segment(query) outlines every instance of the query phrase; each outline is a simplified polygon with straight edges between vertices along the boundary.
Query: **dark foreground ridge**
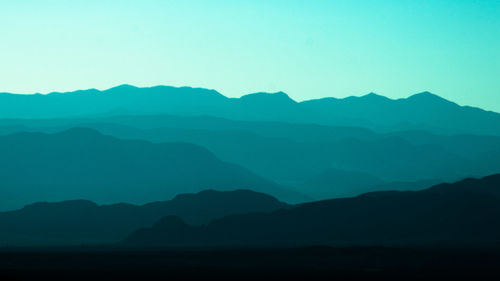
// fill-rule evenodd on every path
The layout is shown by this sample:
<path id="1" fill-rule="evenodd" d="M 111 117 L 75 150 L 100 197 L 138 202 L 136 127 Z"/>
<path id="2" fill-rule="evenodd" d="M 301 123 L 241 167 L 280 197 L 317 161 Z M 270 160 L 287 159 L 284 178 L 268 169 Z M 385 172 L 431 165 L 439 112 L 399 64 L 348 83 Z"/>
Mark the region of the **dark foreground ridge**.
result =
<path id="1" fill-rule="evenodd" d="M 90 201 L 78 200 L 50 203 L 42 202 L 29 205 L 20 210 L 7 212 L 0 212 L 0 247 L 11 246 L 63 246 L 74 245 L 115 243 L 125 238 L 138 228 L 150 226 L 164 216 L 173 215 L 179 216 L 185 221 L 194 225 L 205 224 L 212 220 L 232 214 L 243 214 L 257 212 L 266 212 L 291 207 L 271 196 L 247 190 L 225 191 L 206 190 L 195 194 L 180 194 L 171 200 L 154 202 L 139 206 L 125 203 L 109 205 L 98 205 Z"/>
<path id="2" fill-rule="evenodd" d="M 500 249 L 432 249 L 355 248 L 307 247 L 309 248 L 270 248 L 174 249 L 164 249 L 132 250 L 125 248 L 77 249 L 73 248 L 6 250 L 0 251 L 0 280 L 7 280 L 234 280 L 487 280 L 494 280 L 500 276 Z"/>
<path id="3" fill-rule="evenodd" d="M 368 193 L 356 197 L 327 200 L 303 204 L 294 208 L 278 210 L 270 213 L 234 215 L 215 220 L 205 226 L 190 226 L 177 217 L 165 217 L 152 227 L 138 230 L 125 241 L 128 245 L 148 246 L 187 245 L 339 245 L 364 245 L 368 246 L 379 245 L 403 247 L 410 246 L 443 247 L 443 245 L 457 247 L 467 246 L 484 247 L 500 245 L 500 173 L 480 179 L 468 179 L 451 184 L 440 184 L 425 190 L 400 192 L 393 191 Z"/>

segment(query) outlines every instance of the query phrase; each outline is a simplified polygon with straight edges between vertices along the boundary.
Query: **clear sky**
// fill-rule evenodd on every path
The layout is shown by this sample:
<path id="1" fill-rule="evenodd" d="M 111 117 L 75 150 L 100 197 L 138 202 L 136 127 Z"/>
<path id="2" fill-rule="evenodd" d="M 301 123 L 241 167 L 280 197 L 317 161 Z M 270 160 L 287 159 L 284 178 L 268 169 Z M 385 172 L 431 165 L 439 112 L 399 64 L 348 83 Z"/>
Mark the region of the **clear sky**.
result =
<path id="1" fill-rule="evenodd" d="M 426 90 L 462 104 L 478 106 L 500 112 L 500 1 L 443 0 L 345 1 L 248 0 L 173 1 L 51 0 L 43 1 L 15 0 L 0 0 L 0 92 L 33 93 L 94 88 L 103 89 L 125 83 L 141 86 L 164 85 L 202 87 L 215 89 L 225 95 L 234 97 L 257 91 L 285 91 L 296 101 L 327 96 L 342 97 L 373 92 L 394 98 L 404 97 Z"/>

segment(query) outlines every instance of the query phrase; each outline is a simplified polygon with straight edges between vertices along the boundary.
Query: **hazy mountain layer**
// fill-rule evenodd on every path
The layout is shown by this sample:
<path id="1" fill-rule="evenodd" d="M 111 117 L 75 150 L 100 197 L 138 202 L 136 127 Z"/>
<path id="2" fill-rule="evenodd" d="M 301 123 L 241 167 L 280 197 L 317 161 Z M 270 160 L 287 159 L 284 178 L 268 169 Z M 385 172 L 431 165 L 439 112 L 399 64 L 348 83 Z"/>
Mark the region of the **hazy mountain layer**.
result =
<path id="1" fill-rule="evenodd" d="M 205 147 L 222 160 L 241 165 L 259 175 L 282 184 L 293 186 L 316 199 L 324 199 L 341 196 L 353 196 L 364 192 L 376 190 L 373 185 L 407 182 L 411 185 L 399 184 L 390 189 L 407 187 L 412 190 L 419 187 L 428 187 L 432 185 L 410 184 L 416 181 L 421 182 L 431 180 L 434 184 L 440 180 L 453 181 L 470 176 L 484 176 L 500 170 L 500 162 L 494 160 L 500 157 L 500 137 L 467 135 L 452 135 L 448 136 L 432 134 L 424 131 L 405 131 L 382 134 L 365 129 L 350 127 L 334 127 L 309 124 L 297 124 L 278 122 L 246 122 L 210 117 L 183 117 L 160 115 L 156 116 L 124 116 L 78 119 L 70 119 L 4 120 L 0 121 L 0 134 L 31 130 L 35 131 L 56 132 L 76 126 L 83 126 L 93 128 L 105 134 L 127 139 L 142 139 L 155 142 L 189 142 Z M 329 171 L 335 171 L 334 175 Z"/>
<path id="2" fill-rule="evenodd" d="M 290 201 L 305 199 L 299 195 L 260 177 L 239 166 L 227 163 L 220 160 L 207 150 L 199 146 L 186 143 L 168 143 L 156 144 L 139 140 L 122 140 L 102 135 L 95 130 L 77 128 L 55 134 L 35 133 L 21 133 L 0 137 L 0 196 L 0 205 L 3 210 L 17 208 L 36 201 L 58 201 L 78 198 L 92 200 L 99 203 L 114 203 L 118 202 L 143 203 L 171 197 L 181 193 L 196 192 L 207 189 L 231 190 L 240 189 L 250 189 L 273 194 Z"/>

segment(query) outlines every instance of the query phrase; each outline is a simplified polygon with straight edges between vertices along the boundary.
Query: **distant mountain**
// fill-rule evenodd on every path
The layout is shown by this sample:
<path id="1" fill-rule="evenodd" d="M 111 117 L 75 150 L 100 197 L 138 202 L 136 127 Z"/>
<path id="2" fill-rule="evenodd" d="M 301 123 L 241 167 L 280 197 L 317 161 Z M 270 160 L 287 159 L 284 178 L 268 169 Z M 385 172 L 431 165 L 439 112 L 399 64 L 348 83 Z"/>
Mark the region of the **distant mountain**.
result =
<path id="1" fill-rule="evenodd" d="M 21 133 L 0 137 L 0 176 L 1 180 L 0 205 L 4 210 L 16 208 L 37 201 L 57 201 L 78 198 L 92 200 L 99 203 L 114 203 L 118 202 L 139 203 L 151 202 L 163 198 L 170 198 L 180 193 L 195 192 L 210 188 L 221 190 L 249 189 L 269 193 L 287 200 L 304 200 L 304 196 L 259 177 L 239 166 L 221 161 L 206 149 L 196 145 L 185 143 L 168 143 L 156 144 L 139 140 L 122 140 L 103 135 L 92 129 L 75 128 L 55 134 L 35 133 Z"/>
<path id="2" fill-rule="evenodd" d="M 398 182 L 398 186 L 392 188 L 413 190 L 431 186 L 426 184 L 414 186 L 410 183 L 431 179 L 439 179 L 445 181 L 454 181 L 471 176 L 484 176 L 500 170 L 500 162 L 494 160 L 500 157 L 500 137 L 491 136 L 459 135 L 444 136 L 422 131 L 401 131 L 384 134 L 361 128 L 324 126 L 312 124 L 297 124 L 282 122 L 235 121 L 226 119 L 205 116 L 201 117 L 184 117 L 164 115 L 151 115 L 149 116 L 122 116 L 68 119 L 22 119 L 0 120 L 0 135 L 23 131 L 37 131 L 55 133 L 75 126 L 92 128 L 104 134 L 126 139 L 140 139 L 156 142 L 187 142 L 202 146 L 214 153 L 221 160 L 240 165 L 261 176 L 283 185 L 293 186 L 316 199 L 328 199 L 339 196 L 350 196 L 376 190 L 372 184 Z M 378 178 L 379 182 L 365 181 L 365 177 L 353 176 L 353 172 Z M 328 171 L 336 171 L 335 175 L 327 176 Z"/>
<path id="3" fill-rule="evenodd" d="M 147 131 L 159 129 L 172 129 L 195 130 L 231 132 L 246 132 L 251 134 L 273 138 L 283 138 L 292 139 L 298 141 L 333 141 L 346 138 L 367 139 L 374 139 L 380 135 L 369 129 L 357 127 L 328 126 L 313 124 L 301 124 L 286 122 L 248 121 L 240 121 L 210 116 L 185 116 L 167 115 L 163 114 L 161 115 L 122 115 L 98 117 L 65 118 L 53 119 L 0 119 L 0 134 L 6 134 L 28 130 L 59 131 L 63 128 L 69 128 L 77 126 L 82 127 L 89 127 L 99 129 L 122 129 L 132 128 Z"/>
<path id="4" fill-rule="evenodd" d="M 488 246 L 499 245 L 500 239 L 500 174 L 478 179 L 468 179 L 452 184 L 441 184 L 422 191 L 397 192 L 393 191 L 368 193 L 354 198 L 336 199 L 304 204 L 292 209 L 263 214 L 235 215 L 216 220 L 205 226 L 190 226 L 177 217 L 165 217 L 150 228 L 140 229 L 126 239 L 126 243 L 140 246 L 219 244 L 270 245 L 288 244 L 370 245 L 410 246 L 422 245 L 444 247 L 449 246 Z"/>
<path id="5" fill-rule="evenodd" d="M 493 135 L 498 135 L 499 118 L 500 114 L 471 107 L 459 105 L 428 92 L 423 92 L 406 98 L 394 100 L 374 94 L 358 97 L 351 97 L 343 99 L 328 98 L 303 102 L 303 106 L 309 111 L 315 111 L 319 122 L 327 120 L 332 113 L 343 118 L 356 118 L 364 121 L 358 121 L 358 125 L 375 128 L 382 131 L 407 130 L 426 130 L 441 133 L 467 133 Z"/>
<path id="6" fill-rule="evenodd" d="M 500 135 L 500 114 L 470 107 L 463 107 L 427 92 L 417 94 L 405 99 L 394 100 L 374 94 L 358 97 L 351 97 L 342 99 L 330 98 L 296 102 L 282 92 L 272 94 L 262 93 L 251 94 L 238 98 L 228 98 L 213 90 L 186 87 L 180 88 L 161 86 L 146 88 L 138 88 L 127 84 L 103 91 L 99 91 L 94 89 L 67 93 L 53 93 L 46 95 L 19 95 L 4 93 L 0 95 L 0 118 L 50 118 L 117 115 L 169 114 L 189 116 L 209 115 L 241 120 L 268 121 L 281 121 L 299 123 L 314 123 L 326 125 L 367 127 L 382 131 L 408 129 L 418 129 L 449 133 L 467 133 L 493 135 Z"/>
<path id="7" fill-rule="evenodd" d="M 128 204 L 98 205 L 90 201 L 80 200 L 66 201 L 54 203 L 36 203 L 25 207 L 19 210 L 0 213 L 0 246 L 81 245 L 79 244 L 114 243 L 120 241 L 138 228 L 151 226 L 164 216 L 173 215 L 181 217 L 183 220 L 195 225 L 205 224 L 214 219 L 223 217 L 232 214 L 243 214 L 257 212 L 268 212 L 290 206 L 268 195 L 245 190 L 229 191 L 223 192 L 210 190 L 194 194 L 182 194 L 169 201 L 149 203 L 141 206 Z"/>
<path id="8" fill-rule="evenodd" d="M 417 145 L 439 145 L 454 153 L 465 156 L 471 156 L 498 148 L 500 143 L 500 137 L 466 134 L 455 134 L 449 135 L 437 134 L 422 130 L 415 130 L 411 128 L 402 128 L 402 130 L 385 133 L 378 133 L 372 130 L 359 127 L 318 125 L 310 123 L 302 124 L 286 122 L 252 121 L 239 121 L 210 116 L 200 116 L 192 117 L 168 115 L 120 115 L 116 116 L 49 119 L 0 119 L 0 134 L 6 134 L 32 130 L 37 131 L 56 132 L 66 128 L 77 127 L 90 127 L 110 134 L 138 138 L 147 131 L 147 138 L 157 142 L 171 139 L 170 135 L 162 135 L 156 130 L 179 129 L 201 133 L 206 132 L 234 134 L 243 133 L 281 139 L 289 139 L 299 142 L 330 142 L 344 139 L 373 140 L 390 137 L 398 137 Z M 141 129 L 139 133 L 127 132 L 127 129 Z"/>
<path id="9" fill-rule="evenodd" d="M 94 89 L 63 93 L 56 92 L 45 95 L 40 94 L 28 95 L 19 95 L 4 93 L 0 93 L 0 118 L 11 118 L 15 117 L 26 118 L 53 118 L 74 116 L 95 115 L 125 113 L 164 113 L 172 111 L 172 113 L 190 113 L 201 112 L 215 107 L 228 101 L 228 99 L 217 92 L 212 90 L 191 88 L 187 87 L 179 88 L 161 86 L 149 88 L 139 88 L 129 85 L 122 85 L 103 91 Z"/>

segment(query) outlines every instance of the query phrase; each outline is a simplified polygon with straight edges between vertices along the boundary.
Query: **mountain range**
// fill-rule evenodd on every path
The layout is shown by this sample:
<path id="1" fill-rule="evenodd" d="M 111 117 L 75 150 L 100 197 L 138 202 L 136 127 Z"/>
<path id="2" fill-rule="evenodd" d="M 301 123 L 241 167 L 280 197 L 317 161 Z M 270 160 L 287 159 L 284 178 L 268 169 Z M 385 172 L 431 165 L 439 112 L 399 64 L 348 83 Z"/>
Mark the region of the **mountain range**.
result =
<path id="1" fill-rule="evenodd" d="M 500 114 L 457 104 L 427 92 L 396 100 L 373 94 L 342 99 L 330 98 L 297 102 L 284 93 L 257 93 L 230 99 L 213 90 L 186 87 L 180 88 L 161 86 L 146 88 L 123 85 L 103 91 L 93 89 L 66 93 L 23 95 L 0 93 L 0 209 L 0 237 L 3 246 L 22 245 L 66 245 L 123 243 L 119 246 L 240 245 L 313 245 L 464 245 L 473 244 L 496 245 L 500 227 L 494 219 L 500 212 L 497 208 L 500 164 Z"/>
<path id="2" fill-rule="evenodd" d="M 109 205 L 98 205 L 93 202 L 84 200 L 76 200 L 57 202 L 40 202 L 28 205 L 21 209 L 7 212 L 0 212 L 0 246 L 64 246 L 71 245 L 115 243 L 125 238 L 138 228 L 151 226 L 155 222 L 165 216 L 174 215 L 193 225 L 203 225 L 215 219 L 232 214 L 242 214 L 258 212 L 268 212 L 278 209 L 291 207 L 268 195 L 247 190 L 228 191 L 224 192 L 211 190 L 207 190 L 194 194 L 180 194 L 171 200 L 154 202 L 142 205 L 135 205 L 122 203 Z"/>
<path id="3" fill-rule="evenodd" d="M 13 146 L 7 153 L 13 160 L 5 159 L 2 166 L 8 175 L 1 191 L 0 210 L 13 209 L 38 200 L 90 199 L 100 203 L 126 202 L 133 203 L 146 203 L 156 196 L 160 199 L 170 198 L 179 192 L 194 192 L 209 188 L 233 189 L 244 188 L 266 192 L 292 203 L 357 195 L 374 190 L 413 190 L 425 188 L 439 182 L 453 182 L 470 176 L 481 177 L 500 171 L 500 136 L 473 134 L 474 130 L 440 129 L 410 125 L 426 121 L 409 121 L 408 112 L 420 112 L 422 120 L 432 115 L 444 122 L 438 115 L 453 116 L 455 125 L 470 122 L 469 113 L 491 119 L 480 124 L 495 125 L 496 115 L 488 112 L 459 106 L 429 93 L 418 94 L 407 99 L 393 100 L 373 94 L 362 97 L 296 102 L 283 93 L 270 94 L 264 93 L 251 94 L 238 99 L 227 98 L 214 91 L 203 89 L 164 87 L 141 88 L 125 85 L 103 91 L 91 90 L 43 95 L 26 95 L 0 94 L 5 116 L 26 118 L 0 119 L 0 141 L 15 142 L 20 133 L 27 147 Z M 138 146 L 179 146 L 206 149 L 229 168 L 250 173 L 253 179 L 242 179 L 239 175 L 230 188 L 226 176 L 234 172 L 214 173 L 207 171 L 206 177 L 200 175 L 197 183 L 185 183 L 195 179 L 176 179 L 167 175 L 159 181 L 156 171 L 135 171 L 116 176 L 120 171 L 118 163 L 109 162 L 115 156 L 100 153 L 90 144 L 85 148 L 94 152 L 92 162 L 109 164 L 90 179 L 89 188 L 82 181 L 82 174 L 69 175 L 71 168 L 38 172 L 31 161 L 45 162 L 35 152 L 39 136 L 45 141 L 45 150 L 54 150 L 58 156 L 53 160 L 60 163 L 75 163 L 74 172 L 78 169 L 92 173 L 75 154 L 66 152 L 59 142 L 76 142 L 74 148 L 86 146 L 78 139 L 87 137 L 73 128 L 90 128 L 95 136 L 100 134 L 114 137 L 116 142 L 134 140 L 137 145 L 135 153 L 130 150 L 122 152 L 146 168 L 148 159 L 137 159 L 133 154 L 144 150 Z M 323 107 L 336 109 L 323 114 L 330 116 L 355 114 L 378 122 L 376 127 L 367 123 L 327 122 L 306 119 L 322 111 Z M 135 189 L 140 185 L 148 185 L 147 190 L 157 190 L 149 195 L 136 196 L 134 192 L 117 192 L 123 188 Z M 384 115 L 393 115 L 401 119 L 401 129 L 383 118 L 370 116 L 380 109 Z M 189 164 L 196 166 L 198 155 L 178 151 L 177 157 L 184 157 Z M 153 162 L 157 169 L 187 170 L 180 167 L 172 168 L 176 163 Z M 71 139 L 61 140 L 56 137 L 47 138 L 35 133 L 43 133 L 55 136 L 74 135 Z M 17 168 L 19 159 L 25 159 L 25 177 Z M 36 187 L 37 178 L 30 175 L 38 173 L 47 177 Z M 98 176 L 115 166 L 115 171 L 105 173 L 114 179 Z M 63 185 L 71 186 L 77 181 L 72 189 L 64 189 Z M 196 169 L 191 169 L 192 175 L 198 174 Z M 311 104 L 316 104 L 319 109 L 312 109 Z M 168 188 L 160 188 L 160 184 L 167 184 Z M 25 149 L 32 152 L 26 156 Z"/>
<path id="4" fill-rule="evenodd" d="M 273 93 L 258 93 L 246 95 L 239 98 L 228 98 L 214 90 L 184 87 L 180 88 L 161 86 L 146 88 L 140 88 L 129 85 L 123 85 L 103 91 L 94 89 L 63 93 L 23 95 L 0 93 L 0 118 L 49 118 L 122 115 L 169 114 L 185 116 L 194 116 L 207 115 L 238 120 L 259 121 L 282 121 L 296 123 L 313 123 L 325 125 L 366 127 L 381 131 L 389 131 L 405 129 L 419 129 L 433 132 L 458 133 L 468 133 L 488 135 L 500 135 L 500 114 L 466 106 L 461 106 L 428 92 L 419 93 L 408 98 L 393 100 L 373 93 L 360 97 L 350 97 L 342 99 L 328 98 L 296 102 L 283 92 Z"/>
<path id="5" fill-rule="evenodd" d="M 436 247 L 493 246 L 500 245 L 500 224 L 497 219 L 500 214 L 500 173 L 479 179 L 467 179 L 451 184 L 440 184 L 418 191 L 382 191 L 366 193 L 355 197 L 325 200 L 293 205 L 283 203 L 271 196 L 247 190 L 225 191 L 206 190 L 195 194 L 180 194 L 171 200 L 154 202 L 142 205 L 123 204 L 98 205 L 90 201 L 76 200 L 57 202 L 38 202 L 14 211 L 0 212 L 0 246 L 42 246 L 111 245 L 133 247 L 253 246 L 303 246 L 314 245 L 347 246 Z"/>
<path id="6" fill-rule="evenodd" d="M 242 167 L 219 160 L 214 154 L 202 147 L 187 143 L 152 143 L 141 140 L 122 140 L 101 134 L 95 130 L 82 128 L 75 128 L 54 134 L 24 132 L 0 137 L 0 176 L 1 180 L 0 205 L 4 210 L 14 209 L 38 201 L 57 201 L 75 199 L 86 199 L 101 203 L 115 203 L 120 202 L 143 203 L 170 198 L 180 193 L 195 192 L 211 188 L 221 190 L 250 189 L 270 193 L 293 202 L 307 199 L 307 197 L 258 176 Z"/>
<path id="7" fill-rule="evenodd" d="M 168 216 L 161 219 L 151 227 L 138 230 L 126 239 L 125 243 L 138 246 L 197 245 L 320 245 L 350 246 L 375 245 L 407 247 L 424 246 L 429 247 L 500 246 L 500 224 L 498 220 L 500 213 L 500 174 L 479 179 L 468 179 L 452 184 L 440 184 L 421 191 L 413 191 L 397 192 L 393 191 L 368 193 L 352 198 L 335 199 L 302 204 L 290 209 L 282 209 L 268 213 L 233 215 L 212 221 L 209 225 L 193 226 L 187 224 L 178 216 Z"/>
<path id="8" fill-rule="evenodd" d="M 397 131 L 389 133 L 378 133 L 365 128 L 324 126 L 312 124 L 297 124 L 281 122 L 236 121 L 208 116 L 196 117 L 182 117 L 166 115 L 150 115 L 148 116 L 122 116 L 68 119 L 20 119 L 0 120 L 0 135 L 6 135 L 22 132 L 41 132 L 54 134 L 77 127 L 93 128 L 103 134 L 122 139 L 146 140 L 154 143 L 175 142 L 191 143 L 206 148 L 223 161 L 239 165 L 264 178 L 300 192 L 314 199 L 325 199 L 342 196 L 351 196 L 374 190 L 381 184 L 388 185 L 394 182 L 407 184 L 392 185 L 396 190 L 412 185 L 411 189 L 418 187 L 425 188 L 431 185 L 412 184 L 429 182 L 454 181 L 470 176 L 483 176 L 500 171 L 500 162 L 494 160 L 500 157 L 500 137 L 473 135 L 444 135 L 434 134 L 424 131 Z M 291 198 L 284 197 L 279 199 L 286 200 Z"/>

